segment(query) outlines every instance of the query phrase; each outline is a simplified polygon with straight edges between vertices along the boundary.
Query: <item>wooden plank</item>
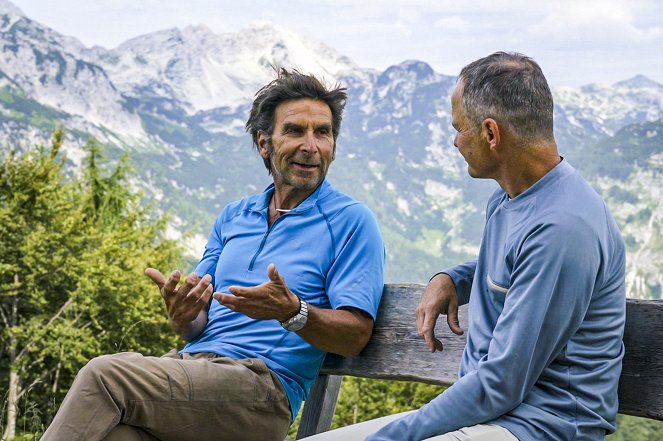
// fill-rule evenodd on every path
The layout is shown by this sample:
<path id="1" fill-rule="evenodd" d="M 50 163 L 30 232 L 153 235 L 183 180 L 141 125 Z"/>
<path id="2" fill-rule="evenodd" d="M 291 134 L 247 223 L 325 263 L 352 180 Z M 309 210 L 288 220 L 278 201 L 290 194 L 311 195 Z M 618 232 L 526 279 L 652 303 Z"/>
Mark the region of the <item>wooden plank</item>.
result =
<path id="1" fill-rule="evenodd" d="M 415 310 L 423 290 L 424 285 L 386 285 L 373 336 L 365 349 L 358 357 L 346 358 L 331 353 L 326 357 L 321 372 L 333 375 L 349 375 L 361 377 L 396 380 L 411 380 L 434 384 L 449 385 L 456 381 L 458 369 L 465 342 L 465 336 L 457 336 L 449 331 L 445 317 L 439 317 L 437 329 L 446 350 L 430 354 L 422 339 L 416 333 Z M 620 413 L 634 415 L 663 420 L 663 301 L 627 299 L 627 318 L 624 338 L 625 354 L 619 386 Z M 467 328 L 467 310 L 462 306 L 459 313 L 461 326 Z"/>
<path id="2" fill-rule="evenodd" d="M 627 313 L 626 326 L 624 338 L 625 350 L 622 372 L 619 385 L 620 413 L 646 417 L 663 421 L 663 301 L 627 299 Z"/>
<path id="3" fill-rule="evenodd" d="M 445 349 L 441 352 L 431 353 L 416 332 L 415 310 L 425 286 L 412 284 L 386 285 L 384 291 L 372 338 L 367 346 L 358 357 L 347 358 L 334 354 L 328 354 L 322 368 L 323 374 L 344 375 L 395 380 L 410 380 L 433 384 L 449 385 L 456 381 L 463 349 L 466 342 L 465 335 L 457 336 L 450 331 L 446 323 L 446 317 L 442 317 L 438 320 L 437 333 Z M 467 310 L 464 305 L 459 312 L 461 327 L 467 327 Z"/>
<path id="4" fill-rule="evenodd" d="M 327 431 L 330 429 L 341 385 L 342 377 L 338 376 L 321 374 L 319 375 L 310 392 L 308 399 L 305 404 L 297 433 L 296 440 L 319 433 Z"/>

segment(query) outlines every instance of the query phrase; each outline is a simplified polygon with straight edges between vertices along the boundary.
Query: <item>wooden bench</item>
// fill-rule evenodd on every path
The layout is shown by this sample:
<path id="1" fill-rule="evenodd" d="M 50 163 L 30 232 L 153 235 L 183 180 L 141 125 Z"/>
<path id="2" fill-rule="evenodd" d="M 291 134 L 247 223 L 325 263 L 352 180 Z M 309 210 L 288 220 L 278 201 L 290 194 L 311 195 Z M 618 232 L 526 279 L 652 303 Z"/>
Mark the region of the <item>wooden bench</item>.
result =
<path id="1" fill-rule="evenodd" d="M 437 333 L 445 347 L 442 352 L 430 353 L 421 338 L 416 335 L 415 310 L 423 290 L 424 285 L 386 285 L 372 337 L 369 343 L 359 356 L 350 358 L 329 354 L 305 404 L 296 439 L 326 431 L 330 428 L 343 375 L 390 380 L 408 380 L 440 385 L 451 385 L 456 379 L 463 349 L 465 345 L 465 335 L 457 336 L 449 331 L 444 315 L 438 320 Z M 626 349 L 619 386 L 620 413 L 663 420 L 663 301 L 627 299 L 627 314 L 624 341 Z M 460 326 L 465 328 L 468 324 L 466 307 L 460 307 Z"/>

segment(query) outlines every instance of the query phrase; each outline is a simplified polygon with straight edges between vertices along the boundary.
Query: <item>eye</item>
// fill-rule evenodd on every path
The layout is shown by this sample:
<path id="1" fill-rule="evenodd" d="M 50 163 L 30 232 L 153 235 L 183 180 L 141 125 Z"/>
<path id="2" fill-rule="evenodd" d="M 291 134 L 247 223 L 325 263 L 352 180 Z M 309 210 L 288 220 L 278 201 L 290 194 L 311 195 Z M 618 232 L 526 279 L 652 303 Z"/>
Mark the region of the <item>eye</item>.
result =
<path id="1" fill-rule="evenodd" d="M 289 126 L 284 127 L 283 132 L 285 134 L 295 135 L 299 135 L 303 133 L 303 129 L 300 127 L 292 125 L 287 125 Z"/>

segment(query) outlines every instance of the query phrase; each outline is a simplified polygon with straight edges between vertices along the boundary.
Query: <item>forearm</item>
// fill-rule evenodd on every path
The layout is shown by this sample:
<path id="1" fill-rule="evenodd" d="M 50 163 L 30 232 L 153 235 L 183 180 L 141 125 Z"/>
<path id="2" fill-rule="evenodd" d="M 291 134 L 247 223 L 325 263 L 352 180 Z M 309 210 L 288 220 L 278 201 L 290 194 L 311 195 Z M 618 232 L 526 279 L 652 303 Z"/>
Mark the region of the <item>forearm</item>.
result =
<path id="1" fill-rule="evenodd" d="M 306 326 L 296 333 L 323 352 L 330 352 L 346 356 L 356 356 L 366 345 L 371 336 L 373 325 L 372 318 L 363 312 L 355 309 L 339 309 L 333 310 L 320 308 L 310 305 Z"/>
<path id="2" fill-rule="evenodd" d="M 208 309 L 204 308 L 193 321 L 182 323 L 177 323 L 171 319 L 169 322 L 171 328 L 187 342 L 192 341 L 202 333 L 208 321 Z"/>

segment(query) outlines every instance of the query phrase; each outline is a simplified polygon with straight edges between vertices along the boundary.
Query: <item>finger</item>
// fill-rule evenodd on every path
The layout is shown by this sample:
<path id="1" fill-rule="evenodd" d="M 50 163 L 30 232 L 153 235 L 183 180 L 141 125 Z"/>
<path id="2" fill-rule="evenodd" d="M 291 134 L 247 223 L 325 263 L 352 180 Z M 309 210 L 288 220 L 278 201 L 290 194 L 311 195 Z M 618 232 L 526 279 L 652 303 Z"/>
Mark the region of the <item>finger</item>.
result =
<path id="1" fill-rule="evenodd" d="M 206 288 L 203 294 L 200 299 L 200 301 L 201 299 L 203 304 L 207 304 L 212 296 L 213 292 L 213 285 L 209 284 Z"/>
<path id="2" fill-rule="evenodd" d="M 235 311 L 239 305 L 241 301 L 239 298 L 233 295 L 218 292 L 214 292 L 213 296 L 218 302 L 232 310 Z"/>
<path id="3" fill-rule="evenodd" d="M 269 278 L 272 282 L 285 284 L 284 280 L 283 279 L 277 269 L 274 263 L 270 263 L 268 266 L 267 270 L 267 274 Z"/>
<path id="4" fill-rule="evenodd" d="M 231 293 L 235 296 L 242 297 L 251 297 L 255 295 L 256 293 L 256 288 L 258 287 L 246 287 L 236 286 L 232 286 L 227 289 Z"/>
<path id="5" fill-rule="evenodd" d="M 434 333 L 437 316 L 436 314 L 426 314 L 423 320 L 423 325 L 420 331 L 423 338 L 427 346 L 431 352 L 434 352 L 436 348 L 436 340 Z"/>
<path id="6" fill-rule="evenodd" d="M 161 272 L 156 269 L 152 268 L 147 268 L 144 273 L 147 276 L 159 287 L 159 289 L 163 288 L 163 287 L 166 282 L 166 280 L 164 276 Z"/>
<path id="7" fill-rule="evenodd" d="M 450 305 L 447 314 L 447 321 L 448 325 L 452 332 L 458 335 L 462 335 L 463 331 L 460 326 L 458 314 L 458 307 L 454 307 Z"/>
<path id="8" fill-rule="evenodd" d="M 172 295 L 180 280 L 181 274 L 179 270 L 174 270 L 170 275 L 168 279 L 165 283 L 162 288 L 162 293 L 165 295 Z"/>
<path id="9" fill-rule="evenodd" d="M 199 281 L 195 287 L 188 292 L 185 296 L 186 298 L 191 299 L 198 301 L 205 295 L 207 289 L 211 286 L 211 282 L 212 278 L 209 274 L 205 274 Z"/>
<path id="10" fill-rule="evenodd" d="M 422 336 L 423 318 L 424 314 L 422 309 L 418 307 L 415 312 L 416 316 L 416 326 L 417 334 L 418 336 Z"/>
<path id="11" fill-rule="evenodd" d="M 182 296 L 188 296 L 191 290 L 197 286 L 201 280 L 200 276 L 194 272 L 192 272 L 187 276 L 183 285 L 178 288 L 178 294 Z"/>

